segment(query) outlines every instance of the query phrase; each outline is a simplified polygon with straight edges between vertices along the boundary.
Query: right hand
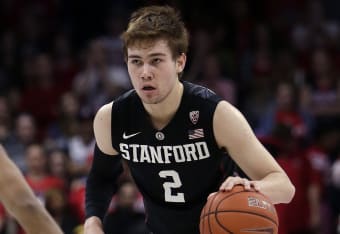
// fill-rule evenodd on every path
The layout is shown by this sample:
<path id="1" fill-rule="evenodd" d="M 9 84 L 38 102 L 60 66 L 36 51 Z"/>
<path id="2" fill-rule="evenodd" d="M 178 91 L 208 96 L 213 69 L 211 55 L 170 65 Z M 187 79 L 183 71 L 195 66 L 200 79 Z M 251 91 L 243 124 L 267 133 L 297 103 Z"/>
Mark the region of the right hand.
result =
<path id="1" fill-rule="evenodd" d="M 84 234 L 104 234 L 102 226 L 102 222 L 101 221 L 98 217 L 93 216 L 87 219 L 86 220 L 84 226 Z"/>

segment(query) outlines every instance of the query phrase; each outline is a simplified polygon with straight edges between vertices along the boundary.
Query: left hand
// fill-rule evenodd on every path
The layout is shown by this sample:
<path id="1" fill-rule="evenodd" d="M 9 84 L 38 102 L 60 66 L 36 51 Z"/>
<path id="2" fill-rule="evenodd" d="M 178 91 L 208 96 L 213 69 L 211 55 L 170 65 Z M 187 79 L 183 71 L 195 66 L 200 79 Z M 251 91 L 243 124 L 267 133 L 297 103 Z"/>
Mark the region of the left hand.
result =
<path id="1" fill-rule="evenodd" d="M 251 188 L 256 189 L 254 190 L 259 191 L 260 190 L 259 183 L 258 181 L 251 181 L 245 178 L 242 178 L 238 176 L 230 176 L 222 183 L 219 189 L 219 191 L 230 191 L 236 185 L 243 185 L 246 190 L 251 190 Z"/>
<path id="2" fill-rule="evenodd" d="M 253 189 L 256 191 L 260 191 L 259 181 L 251 181 L 245 178 L 242 178 L 238 176 L 230 176 L 223 182 L 219 188 L 219 191 L 231 191 L 234 186 L 237 185 L 243 185 L 246 190 L 250 190 Z M 208 198 L 215 194 L 216 192 L 209 194 Z"/>

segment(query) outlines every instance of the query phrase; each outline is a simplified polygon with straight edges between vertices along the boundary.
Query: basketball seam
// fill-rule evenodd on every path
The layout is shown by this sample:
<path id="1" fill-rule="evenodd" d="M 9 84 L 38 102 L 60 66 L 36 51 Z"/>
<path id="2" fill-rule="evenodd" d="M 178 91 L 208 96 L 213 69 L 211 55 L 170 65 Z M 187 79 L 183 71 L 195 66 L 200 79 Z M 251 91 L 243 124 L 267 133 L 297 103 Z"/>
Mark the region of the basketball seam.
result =
<path id="1" fill-rule="evenodd" d="M 233 232 L 232 232 L 228 229 L 222 225 L 217 216 L 217 213 L 220 213 L 215 211 L 214 214 L 216 222 L 220 225 L 220 227 L 230 234 L 233 234 Z"/>
<path id="2" fill-rule="evenodd" d="M 212 211 L 211 208 L 216 197 L 218 193 L 215 194 L 212 199 L 213 199 L 210 203 L 209 209 L 207 214 L 205 214 L 201 217 L 204 218 L 206 215 L 208 220 L 208 225 L 210 234 L 213 234 L 211 228 L 209 215 L 214 213 L 215 219 L 219 225 L 223 229 L 230 234 L 233 234 L 230 230 L 224 227 L 217 218 L 217 214 L 216 210 L 222 201 L 234 195 L 245 191 L 239 191 L 241 192 L 236 192 L 229 195 L 225 197 L 220 201 L 219 202 L 216 206 L 215 211 Z"/>
<path id="3" fill-rule="evenodd" d="M 233 234 L 233 232 L 232 232 L 221 224 L 217 217 L 217 213 L 218 213 L 216 210 L 220 203 L 221 201 L 216 205 L 215 210 L 216 211 L 214 211 L 211 213 L 210 213 L 210 209 L 209 208 L 209 212 L 208 214 L 214 214 L 216 222 L 218 223 L 220 227 L 230 234 Z M 213 203 L 213 202 L 212 200 L 210 207 L 211 209 L 211 207 Z M 214 200 L 216 198 L 217 194 L 214 196 Z M 210 222 L 209 224 L 209 230 L 210 228 Z M 231 196 L 226 196 L 228 197 L 224 197 L 227 198 Z M 208 216 L 208 220 L 210 220 L 209 218 Z M 210 231 L 212 234 L 211 230 Z"/>
<path id="4" fill-rule="evenodd" d="M 213 199 L 210 203 L 210 204 L 209 208 L 208 213 L 210 213 L 213 202 L 215 200 L 217 193 L 213 196 L 212 200 Z M 212 234 L 210 223 L 210 219 L 208 215 L 207 217 L 208 221 L 208 227 L 210 234 Z M 204 214 L 203 218 L 205 216 Z"/>
<path id="5" fill-rule="evenodd" d="M 201 219 L 200 223 L 202 223 L 202 231 L 205 230 L 206 222 L 204 219 L 205 219 L 204 216 L 205 215 L 202 216 L 201 214 L 200 221 Z M 205 206 L 203 209 L 203 215 L 204 214 L 207 208 Z M 210 217 L 206 217 L 207 219 Z M 211 234 L 210 232 L 209 234 Z"/>
<path id="6" fill-rule="evenodd" d="M 254 212 L 247 211 L 235 210 L 228 210 L 226 211 L 220 211 L 211 213 L 211 214 L 215 213 L 215 217 L 216 215 L 216 213 L 225 213 L 234 212 L 243 213 L 259 216 L 269 220 L 275 224 L 277 228 L 277 226 L 278 226 L 276 222 L 272 219 L 264 215 L 259 214 Z M 218 220 L 217 217 L 216 218 L 216 220 Z"/>

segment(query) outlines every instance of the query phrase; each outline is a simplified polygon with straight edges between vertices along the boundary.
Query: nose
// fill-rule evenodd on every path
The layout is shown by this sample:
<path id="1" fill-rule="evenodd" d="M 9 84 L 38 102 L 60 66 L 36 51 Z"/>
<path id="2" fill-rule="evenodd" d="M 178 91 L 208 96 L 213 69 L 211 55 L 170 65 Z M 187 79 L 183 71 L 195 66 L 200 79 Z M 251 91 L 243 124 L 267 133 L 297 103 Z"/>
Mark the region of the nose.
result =
<path id="1" fill-rule="evenodd" d="M 141 78 L 144 80 L 150 80 L 152 79 L 152 75 L 151 66 L 149 66 L 149 65 L 145 63 L 142 68 Z"/>

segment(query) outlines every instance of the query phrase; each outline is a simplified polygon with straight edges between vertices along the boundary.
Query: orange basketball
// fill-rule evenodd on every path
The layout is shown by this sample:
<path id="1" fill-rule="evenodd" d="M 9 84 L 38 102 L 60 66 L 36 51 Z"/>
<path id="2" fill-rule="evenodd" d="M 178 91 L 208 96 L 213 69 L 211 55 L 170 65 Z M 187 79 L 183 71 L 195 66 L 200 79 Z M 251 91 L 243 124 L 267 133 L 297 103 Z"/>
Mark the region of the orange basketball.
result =
<path id="1" fill-rule="evenodd" d="M 274 206 L 266 196 L 258 192 L 245 190 L 243 186 L 238 185 L 228 192 L 218 192 L 211 197 L 210 197 L 202 210 L 200 218 L 200 234 L 215 234 L 262 233 L 274 234 L 278 233 L 278 217 Z"/>

